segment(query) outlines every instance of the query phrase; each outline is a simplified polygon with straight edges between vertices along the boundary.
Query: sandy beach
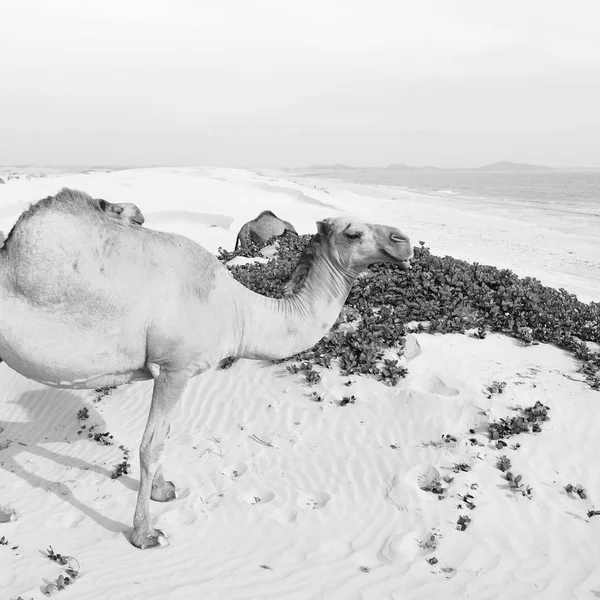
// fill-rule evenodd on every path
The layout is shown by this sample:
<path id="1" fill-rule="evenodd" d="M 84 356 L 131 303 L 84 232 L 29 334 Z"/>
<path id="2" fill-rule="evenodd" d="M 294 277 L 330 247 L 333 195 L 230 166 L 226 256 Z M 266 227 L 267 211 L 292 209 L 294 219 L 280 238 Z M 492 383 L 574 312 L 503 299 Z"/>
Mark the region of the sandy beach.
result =
<path id="1" fill-rule="evenodd" d="M 458 334 L 410 333 L 400 360 L 409 372 L 394 388 L 364 376 L 341 377 L 335 369 L 322 371 L 322 381 L 310 388 L 304 378 L 268 361 L 238 360 L 230 369 L 211 371 L 192 380 L 174 413 L 164 458 L 165 472 L 182 490 L 176 502 L 151 505 L 153 524 L 169 534 L 169 547 L 141 552 L 127 542 L 139 481 L 138 447 L 147 416 L 152 382 L 125 385 L 106 393 L 53 389 L 24 378 L 0 363 L 0 599 L 38 599 L 64 569 L 46 556 L 48 547 L 77 559 L 82 571 L 74 583 L 56 594 L 62 599 L 111 600 L 266 600 L 591 599 L 600 597 L 600 516 L 588 515 L 600 507 L 599 440 L 593 425 L 600 416 L 600 395 L 586 384 L 576 359 L 548 343 L 528 347 L 507 336 L 490 332 L 484 340 Z M 183 234 L 215 254 L 220 246 L 232 251 L 240 227 L 266 208 L 292 223 L 300 234 L 314 233 L 316 220 L 344 214 L 401 228 L 416 246 L 422 239 L 434 254 L 505 268 L 576 295 L 583 302 L 600 302 L 600 231 L 596 218 L 516 202 L 510 205 L 420 194 L 386 185 L 367 185 L 293 171 L 168 167 L 111 171 L 22 173 L 0 185 L 0 230 L 7 233 L 28 205 L 67 186 L 113 202 L 137 204 L 146 218 L 144 227 Z M 539 432 L 514 435 L 502 447 L 488 435 L 489 423 L 516 415 L 538 401 L 549 410 Z M 507 456 L 521 484 L 512 487 L 497 462 Z M 81 425 L 113 435 L 109 445 L 88 438 Z M 123 459 L 126 448 L 132 472 L 112 480 L 111 473 Z M 349 389 L 356 401 L 341 405 Z M 435 480 L 438 492 L 426 489 Z"/>

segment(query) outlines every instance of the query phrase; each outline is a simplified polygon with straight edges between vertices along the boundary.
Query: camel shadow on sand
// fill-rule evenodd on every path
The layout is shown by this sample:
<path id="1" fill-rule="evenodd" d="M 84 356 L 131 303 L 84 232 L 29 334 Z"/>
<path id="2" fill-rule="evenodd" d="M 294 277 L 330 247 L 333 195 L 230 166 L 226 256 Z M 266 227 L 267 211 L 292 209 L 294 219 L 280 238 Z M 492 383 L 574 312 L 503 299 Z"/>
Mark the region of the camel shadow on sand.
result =
<path id="1" fill-rule="evenodd" d="M 0 468 L 21 478 L 33 488 L 40 488 L 52 493 L 58 498 L 68 503 L 107 530 L 118 533 L 131 529 L 127 524 L 110 519 L 78 500 L 67 484 L 50 480 L 27 470 L 16 458 L 19 454 L 26 453 L 52 461 L 65 467 L 65 479 L 71 474 L 66 469 L 76 469 L 98 473 L 111 480 L 111 471 L 105 467 L 91 463 L 73 456 L 65 455 L 45 447 L 48 443 L 76 444 L 97 443 L 77 434 L 79 423 L 76 416 L 81 408 L 88 407 L 89 417 L 86 421 L 91 424 L 98 424 L 97 431 L 104 431 L 105 421 L 98 411 L 83 402 L 79 396 L 67 390 L 52 390 L 25 391 L 13 404 L 20 405 L 28 420 L 20 421 L 8 421 L 0 419 L 0 457 Z M 116 481 L 132 490 L 138 492 L 139 482 L 128 476 L 122 476 Z M 73 415 L 72 424 L 70 418 L 65 418 L 65 415 Z"/>

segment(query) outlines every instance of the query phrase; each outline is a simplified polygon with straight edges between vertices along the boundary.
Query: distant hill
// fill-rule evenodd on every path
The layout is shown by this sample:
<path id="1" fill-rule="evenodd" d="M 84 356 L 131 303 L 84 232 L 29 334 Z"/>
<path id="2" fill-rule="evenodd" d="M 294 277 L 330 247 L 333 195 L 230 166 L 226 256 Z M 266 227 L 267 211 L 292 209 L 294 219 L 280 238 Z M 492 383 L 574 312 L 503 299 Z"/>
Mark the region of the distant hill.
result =
<path id="1" fill-rule="evenodd" d="M 398 163 L 383 167 L 384 171 L 394 172 L 403 171 L 423 171 L 440 170 L 439 168 L 430 165 L 420 166 L 414 166 Z"/>
<path id="2" fill-rule="evenodd" d="M 473 170 L 486 171 L 538 171 L 553 170 L 552 167 L 522 163 L 515 163 L 508 161 L 501 161 L 481 166 Z"/>
<path id="3" fill-rule="evenodd" d="M 394 163 L 396 164 L 391 164 L 383 168 L 384 171 L 401 171 L 412 170 L 415 168 L 408 165 L 399 163 Z"/>
<path id="4" fill-rule="evenodd" d="M 438 171 L 461 171 L 510 172 L 545 171 L 556 170 L 552 167 L 523 163 L 517 163 L 509 161 L 500 161 L 473 168 L 463 167 L 437 167 L 429 165 L 423 166 L 417 166 L 400 163 L 393 163 L 383 167 L 367 167 L 353 166 L 345 164 L 315 164 L 307 168 L 317 171 L 340 172 L 370 173 L 391 176 L 395 174 Z"/>
<path id="5" fill-rule="evenodd" d="M 314 165 L 309 166 L 310 169 L 325 170 L 333 170 L 337 171 L 344 170 L 351 170 L 353 171 L 362 169 L 360 167 L 356 167 L 349 165 L 341 164 L 321 165 L 318 164 Z"/>

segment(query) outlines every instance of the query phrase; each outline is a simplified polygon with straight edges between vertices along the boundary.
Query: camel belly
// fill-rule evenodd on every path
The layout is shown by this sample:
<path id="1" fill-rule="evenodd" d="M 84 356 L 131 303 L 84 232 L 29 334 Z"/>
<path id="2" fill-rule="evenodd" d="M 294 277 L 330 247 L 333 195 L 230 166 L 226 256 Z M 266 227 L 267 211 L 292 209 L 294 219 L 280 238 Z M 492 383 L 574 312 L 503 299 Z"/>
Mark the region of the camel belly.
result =
<path id="1" fill-rule="evenodd" d="M 51 386 L 71 388 L 90 388 L 121 384 L 152 377 L 145 365 L 146 360 L 145 337 L 122 323 L 94 323 L 84 318 L 32 310 L 30 306 L 23 312 L 23 319 L 18 318 L 19 310 L 5 311 L 12 316 L 12 322 L 0 316 L 0 358 L 23 376 Z"/>

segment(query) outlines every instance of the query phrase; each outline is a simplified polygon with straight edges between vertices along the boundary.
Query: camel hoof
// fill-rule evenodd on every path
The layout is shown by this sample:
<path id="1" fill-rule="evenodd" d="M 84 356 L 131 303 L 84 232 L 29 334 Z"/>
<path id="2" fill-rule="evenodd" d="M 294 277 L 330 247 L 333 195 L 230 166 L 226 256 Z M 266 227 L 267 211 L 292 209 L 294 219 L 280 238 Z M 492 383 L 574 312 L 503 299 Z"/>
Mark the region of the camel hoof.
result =
<path id="1" fill-rule="evenodd" d="M 174 483 L 170 481 L 166 481 L 164 486 L 159 489 L 153 489 L 151 493 L 151 499 L 158 502 L 168 502 L 177 499 L 178 495 L 178 490 Z"/>
<path id="2" fill-rule="evenodd" d="M 154 529 L 149 533 L 141 535 L 136 535 L 135 530 L 132 536 L 131 542 L 134 547 L 144 550 L 152 548 L 165 547 L 169 545 L 167 537 L 160 529 Z"/>

